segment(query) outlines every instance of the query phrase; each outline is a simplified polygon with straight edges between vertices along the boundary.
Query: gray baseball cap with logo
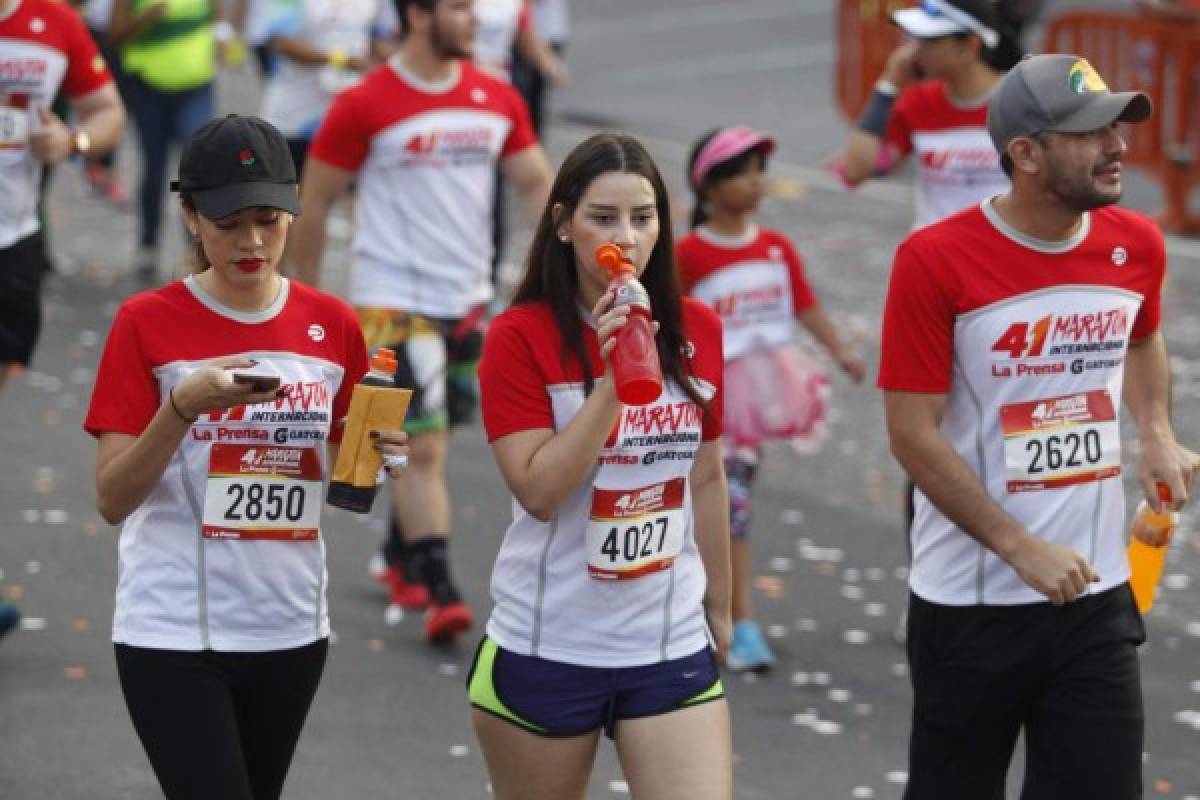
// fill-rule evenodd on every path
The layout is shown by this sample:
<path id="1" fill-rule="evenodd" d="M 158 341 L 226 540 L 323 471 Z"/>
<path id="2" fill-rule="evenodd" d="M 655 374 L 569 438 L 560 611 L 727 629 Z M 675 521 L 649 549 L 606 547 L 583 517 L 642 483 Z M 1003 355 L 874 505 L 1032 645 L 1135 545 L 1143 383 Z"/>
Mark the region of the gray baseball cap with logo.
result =
<path id="1" fill-rule="evenodd" d="M 992 94 L 988 106 L 987 124 L 990 136 L 998 152 L 1004 154 L 1011 139 L 1042 132 L 1083 133 L 1104 128 L 1116 121 L 1136 123 L 1148 119 L 1152 113 L 1152 103 L 1147 95 L 1137 91 L 1111 92 L 1095 69 L 1081 56 L 1063 54 L 1028 55 L 1005 76 Z"/>

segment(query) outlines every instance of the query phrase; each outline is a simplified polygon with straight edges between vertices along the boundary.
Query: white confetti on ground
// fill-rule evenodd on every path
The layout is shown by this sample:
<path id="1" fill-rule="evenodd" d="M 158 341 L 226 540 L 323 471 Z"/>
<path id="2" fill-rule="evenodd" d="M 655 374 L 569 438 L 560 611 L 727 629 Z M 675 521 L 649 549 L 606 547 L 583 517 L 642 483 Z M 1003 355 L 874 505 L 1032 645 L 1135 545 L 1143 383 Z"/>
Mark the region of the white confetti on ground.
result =
<path id="1" fill-rule="evenodd" d="M 851 697 L 851 693 L 849 690 L 838 688 L 829 690 L 828 696 L 831 701 L 837 703 L 845 703 L 849 701 Z"/>
<path id="2" fill-rule="evenodd" d="M 770 560 L 770 568 L 776 572 L 790 572 L 793 567 L 793 559 L 786 557 L 775 557 Z"/>
<path id="3" fill-rule="evenodd" d="M 20 622 L 21 629 L 25 631 L 42 631 L 46 629 L 47 623 L 44 618 L 30 617 L 23 617 Z"/>
<path id="4" fill-rule="evenodd" d="M 1192 692 L 1196 693 L 1200 693 L 1200 680 L 1196 680 L 1191 682 L 1190 687 Z M 2 576 L 2 573 L 0 573 L 0 576 Z"/>
<path id="5" fill-rule="evenodd" d="M 844 551 L 838 548 L 825 548 L 813 545 L 810 540 L 802 539 L 797 542 L 798 556 L 803 560 L 813 562 L 829 562 L 838 563 L 844 559 Z"/>
<path id="6" fill-rule="evenodd" d="M 610 792 L 618 794 L 629 794 L 629 786 L 625 781 L 613 780 L 608 783 L 608 788 Z"/>
<path id="7" fill-rule="evenodd" d="M 864 590 L 859 586 L 851 584 L 842 585 L 841 594 L 844 598 L 851 600 L 861 600 L 865 594 Z"/>
<path id="8" fill-rule="evenodd" d="M 864 606 L 864 611 L 867 616 L 876 618 L 885 616 L 887 612 L 887 608 L 885 604 L 876 602 L 868 603 Z"/>
<path id="9" fill-rule="evenodd" d="M 891 671 L 894 676 L 899 677 L 906 677 L 908 674 L 908 668 L 907 664 L 901 663 L 897 663 L 892 665 Z"/>
<path id="10" fill-rule="evenodd" d="M 870 787 L 855 787 L 852 791 L 851 796 L 857 800 L 870 800 L 875 797 L 875 791 Z"/>
<path id="11" fill-rule="evenodd" d="M 1200 637 L 1200 622 L 1193 621 L 1187 624 L 1186 629 L 1189 636 Z"/>
<path id="12" fill-rule="evenodd" d="M 449 749 L 449 753 L 452 757 L 461 758 L 468 756 L 470 752 L 470 748 L 465 745 L 452 745 Z"/>
<path id="13" fill-rule="evenodd" d="M 804 521 L 804 512 L 796 509 L 785 509 L 780 516 L 781 520 L 784 524 L 796 526 L 802 525 Z"/>
<path id="14" fill-rule="evenodd" d="M 444 663 L 439 665 L 438 670 L 439 674 L 443 676 L 449 677 L 458 676 L 460 669 L 459 665 L 452 663 Z"/>
<path id="15" fill-rule="evenodd" d="M 832 679 L 830 674 L 826 672 L 817 672 L 812 675 L 813 682 L 819 686 L 826 686 L 830 684 Z"/>
<path id="16" fill-rule="evenodd" d="M 69 515 L 67 511 L 55 509 L 45 511 L 43 517 L 45 524 L 58 525 L 66 524 L 69 520 Z"/>
<path id="17" fill-rule="evenodd" d="M 870 640 L 870 633 L 860 630 L 848 630 L 843 633 L 843 638 L 848 644 L 859 645 L 867 644 Z"/>
<path id="18" fill-rule="evenodd" d="M 38 561 L 30 561 L 25 564 L 25 571 L 31 575 L 36 575 L 40 573 L 42 569 L 42 564 Z"/>
<path id="19" fill-rule="evenodd" d="M 819 717 L 814 710 L 810 709 L 804 712 L 793 714 L 792 721 L 794 725 L 808 727 L 819 721 Z"/>
<path id="20" fill-rule="evenodd" d="M 889 783 L 900 785 L 908 784 L 908 774 L 906 771 L 898 770 L 887 772 L 886 779 Z"/>
<path id="21" fill-rule="evenodd" d="M 785 625 L 777 624 L 773 624 L 767 627 L 767 636 L 774 639 L 780 639 L 786 637 L 788 633 L 788 629 Z"/>
<path id="22" fill-rule="evenodd" d="M 1172 574 L 1166 576 L 1163 581 L 1164 586 L 1168 589 L 1175 591 L 1184 591 L 1189 588 L 1191 581 L 1190 576 L 1186 574 Z"/>
<path id="23" fill-rule="evenodd" d="M 883 568 L 873 567 L 865 570 L 864 575 L 868 581 L 877 582 L 884 580 L 886 574 Z"/>
<path id="24" fill-rule="evenodd" d="M 400 624 L 405 619 L 405 612 L 402 606 L 390 603 L 385 612 L 385 623 L 387 626 L 394 627 Z"/>
<path id="25" fill-rule="evenodd" d="M 821 735 L 830 736 L 842 734 L 843 727 L 840 723 L 830 720 L 821 720 L 812 725 L 812 730 Z"/>
<path id="26" fill-rule="evenodd" d="M 848 568 L 843 571 L 843 580 L 847 583 L 858 583 L 861 579 L 861 573 L 859 569 L 855 568 Z"/>
<path id="27" fill-rule="evenodd" d="M 791 683 L 795 686 L 806 686 L 810 684 L 811 678 L 807 672 L 794 672 L 791 677 Z"/>
<path id="28" fill-rule="evenodd" d="M 1176 722 L 1182 725 L 1188 726 L 1196 730 L 1200 731 L 1200 711 L 1190 710 L 1175 712 L 1174 718 Z"/>
<path id="29" fill-rule="evenodd" d="M 41 519 L 41 511 L 34 509 L 27 509 L 23 511 L 22 516 L 23 521 L 27 524 L 37 524 Z"/>

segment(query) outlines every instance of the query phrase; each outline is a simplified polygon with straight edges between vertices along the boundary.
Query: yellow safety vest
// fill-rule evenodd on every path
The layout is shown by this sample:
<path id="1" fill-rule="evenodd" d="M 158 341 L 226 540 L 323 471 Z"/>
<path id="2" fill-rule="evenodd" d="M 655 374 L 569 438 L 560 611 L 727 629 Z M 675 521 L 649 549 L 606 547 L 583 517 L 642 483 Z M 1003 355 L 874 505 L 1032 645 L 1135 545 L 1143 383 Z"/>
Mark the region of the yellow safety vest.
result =
<path id="1" fill-rule="evenodd" d="M 129 41 L 122 50 L 123 62 L 126 71 L 136 75 L 151 87 L 168 92 L 179 92 L 197 88 L 212 81 L 216 74 L 215 41 L 212 22 L 213 9 L 211 0 L 166 0 L 168 11 L 164 17 Z M 158 0 L 134 0 L 132 12 L 136 15 Z"/>

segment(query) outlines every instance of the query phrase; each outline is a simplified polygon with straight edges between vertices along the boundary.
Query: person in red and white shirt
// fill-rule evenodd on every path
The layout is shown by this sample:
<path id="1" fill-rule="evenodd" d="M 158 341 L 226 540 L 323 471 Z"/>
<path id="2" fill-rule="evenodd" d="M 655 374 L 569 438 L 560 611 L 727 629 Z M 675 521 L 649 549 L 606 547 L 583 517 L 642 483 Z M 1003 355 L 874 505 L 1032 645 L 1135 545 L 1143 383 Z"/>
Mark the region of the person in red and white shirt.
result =
<path id="1" fill-rule="evenodd" d="M 400 531 L 389 537 L 393 603 L 428 608 L 424 633 L 431 640 L 452 639 L 472 624 L 472 615 L 449 576 L 446 547 L 452 521 L 445 470 L 449 425 L 470 417 L 474 406 L 473 369 L 478 358 L 487 303 L 491 298 L 491 206 L 497 165 L 531 210 L 542 207 L 552 176 L 519 94 L 506 82 L 486 74 L 471 63 L 476 27 L 474 0 L 404 0 L 399 8 L 404 37 L 400 49 L 386 64 L 367 74 L 360 84 L 338 96 L 315 137 L 302 184 L 304 210 L 289 252 L 299 278 L 316 285 L 325 239 L 325 222 L 332 202 L 357 179 L 357 226 L 349 300 L 356 306 L 370 346 L 390 346 L 400 362 L 397 384 L 415 390 L 406 426 L 413 435 L 411 467 L 393 485 L 394 514 Z M 411 573 L 406 581 L 402 568 L 407 563 Z"/>
<path id="2" fill-rule="evenodd" d="M 182 153 L 178 186 L 186 225 L 198 242 L 196 273 L 155 291 L 134 295 L 117 310 L 100 365 L 84 428 L 97 438 L 96 485 L 98 510 L 110 524 L 122 524 L 113 634 L 119 677 L 132 720 L 167 798 L 278 797 L 323 667 L 330 633 L 326 595 L 327 575 L 321 523 L 325 479 L 334 463 L 353 387 L 367 371 L 366 347 L 352 308 L 330 295 L 284 278 L 277 272 L 289 226 L 299 210 L 294 165 L 283 135 L 262 120 L 231 115 L 203 125 Z M 378 431 L 375 449 L 397 457 L 406 453 L 404 432 Z"/>
<path id="3" fill-rule="evenodd" d="M 998 62 L 994 54 L 1005 36 L 997 22 L 991 0 L 924 0 L 919 7 L 895 11 L 891 18 L 911 39 L 893 52 L 857 126 L 848 139 L 836 168 L 850 187 L 877 175 L 892 173 L 910 155 L 914 157 L 914 193 L 916 205 L 914 228 L 923 226 L 1008 188 L 1008 180 L 1002 171 L 986 130 L 987 99 L 1011 61 Z"/>
<path id="4" fill-rule="evenodd" d="M 1013 189 L 911 234 L 897 250 L 883 321 L 880 377 L 893 453 L 918 485 L 907 637 L 915 697 L 907 797 L 929 799 L 1001 796 L 1013 748 L 1021 731 L 1028 743 L 1024 796 L 1054 796 L 1068 785 L 1072 796 L 1118 800 L 1140 796 L 1144 724 L 1136 648 L 1146 635 L 1127 582 L 1119 411 L 1122 400 L 1136 422 L 1139 444 L 1139 482 L 1150 505 L 1161 510 L 1156 484 L 1166 484 L 1177 507 L 1189 497 L 1200 458 L 1176 442 L 1169 416 L 1169 370 L 1160 321 L 1165 259 L 1163 236 L 1147 218 L 1119 207 L 1124 144 L 1117 123 L 1146 120 L 1151 104 L 1142 93 L 1111 93 L 1089 64 L 1074 55 L 1043 55 L 1024 60 L 999 84 L 989 104 L 989 130 Z"/>
<path id="5" fill-rule="evenodd" d="M 693 146 L 687 166 L 687 178 L 695 194 L 691 233 L 678 241 L 677 259 L 684 291 L 715 309 L 723 321 L 726 395 L 723 405 L 725 466 L 730 489 L 733 578 L 733 640 L 726 664 L 735 671 L 768 670 L 776 659 L 753 615 L 751 591 L 752 557 L 749 538 L 752 490 L 765 441 L 790 440 L 814 449 L 819 441 L 827 408 L 828 380 L 823 370 L 796 346 L 796 321 L 802 324 L 856 383 L 862 380 L 867 367 L 840 339 L 837 329 L 819 305 L 804 274 L 803 265 L 790 240 L 780 232 L 761 228 L 754 221 L 766 190 L 766 161 L 775 148 L 775 139 L 743 126 L 718 129 L 701 137 Z"/>
<path id="6" fill-rule="evenodd" d="M 57 165 L 73 154 L 102 154 L 116 146 L 125 122 L 125 111 L 106 65 L 79 14 L 67 4 L 50 0 L 0 0 L 0 387 L 4 382 L 10 367 L 28 365 L 41 327 L 40 286 L 48 266 L 37 214 L 43 167 Z M 71 129 L 49 109 L 59 91 L 65 93 L 80 123 Z"/>
<path id="7" fill-rule="evenodd" d="M 708 636 L 723 653 L 730 639 L 727 493 L 721 460 L 722 347 L 720 318 L 699 302 L 682 298 L 673 264 L 667 190 L 652 159 L 634 138 L 622 134 L 598 134 L 580 144 L 566 157 L 532 242 L 529 266 L 510 309 L 498 316 L 488 332 L 480 373 L 484 425 L 502 475 L 513 494 L 513 520 L 504 537 L 492 575 L 493 610 L 468 683 L 474 722 L 497 798 L 583 798 L 602 729 L 615 740 L 634 797 L 727 800 L 732 797 L 732 754 L 728 710 Z M 663 386 L 658 398 L 642 406 L 622 405 L 608 367 L 630 309 L 619 304 L 594 253 L 602 244 L 615 244 L 636 269 L 650 301 Z"/>

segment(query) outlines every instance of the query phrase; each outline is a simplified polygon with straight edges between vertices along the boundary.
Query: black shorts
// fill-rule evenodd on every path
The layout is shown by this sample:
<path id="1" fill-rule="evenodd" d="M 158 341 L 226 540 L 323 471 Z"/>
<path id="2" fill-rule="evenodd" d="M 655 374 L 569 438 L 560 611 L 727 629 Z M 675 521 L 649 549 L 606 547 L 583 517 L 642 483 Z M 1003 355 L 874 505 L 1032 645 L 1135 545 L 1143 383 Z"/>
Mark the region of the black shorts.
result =
<path id="1" fill-rule="evenodd" d="M 1142 797 L 1142 764 L 1144 717 L 1137 647 L 1145 640 L 1144 626 L 1127 583 L 1058 608 L 1046 603 L 1011 606 L 944 606 L 910 595 L 907 643 L 915 698 L 910 749 L 909 778 L 905 798 L 915 800 L 1003 800 L 1006 774 L 1019 733 L 1026 738 L 1026 773 L 1022 800 L 1061 800 L 1066 797 L 1093 800 L 1129 800 Z"/>
<path id="2" fill-rule="evenodd" d="M 49 268 L 42 233 L 36 233 L 0 250 L 0 366 L 11 364 L 28 365 L 40 332 L 42 315 L 40 294 L 44 277 Z"/>
<path id="3" fill-rule="evenodd" d="M 412 434 L 441 430 L 472 422 L 477 408 L 476 366 L 481 355 L 486 318 L 486 306 L 480 306 L 462 319 L 440 319 L 398 310 L 373 307 L 359 307 L 357 311 L 368 348 L 386 347 L 395 351 L 398 364 L 395 380 L 398 387 L 413 391 L 404 427 Z"/>

